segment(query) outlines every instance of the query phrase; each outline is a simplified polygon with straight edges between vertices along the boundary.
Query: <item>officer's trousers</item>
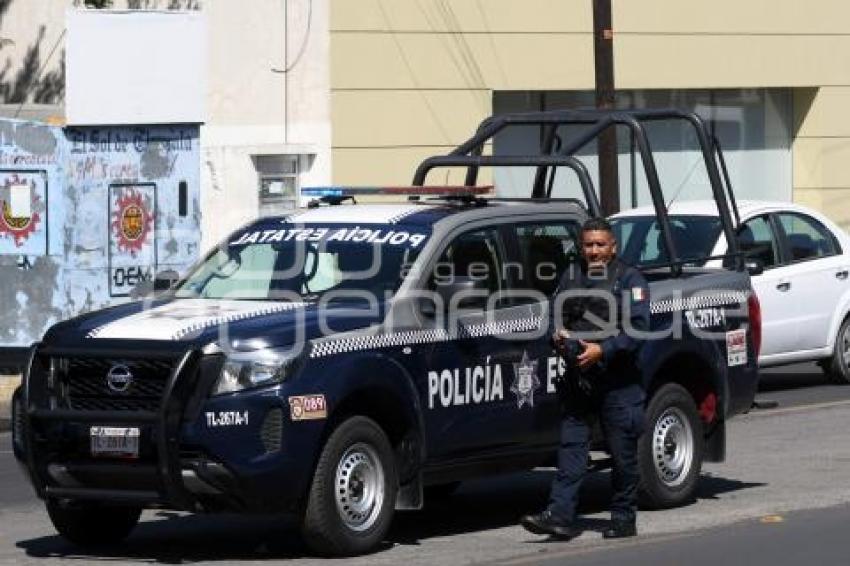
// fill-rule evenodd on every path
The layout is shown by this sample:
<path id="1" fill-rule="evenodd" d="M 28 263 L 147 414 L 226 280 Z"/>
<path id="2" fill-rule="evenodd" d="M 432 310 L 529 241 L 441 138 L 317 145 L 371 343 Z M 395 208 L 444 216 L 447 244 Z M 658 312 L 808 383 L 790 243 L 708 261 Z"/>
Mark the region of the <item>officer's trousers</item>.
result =
<path id="1" fill-rule="evenodd" d="M 614 520 L 633 521 L 636 516 L 639 475 L 637 459 L 637 444 L 644 425 L 644 405 L 645 395 L 641 387 L 635 384 L 609 391 L 595 398 L 565 403 L 561 424 L 557 474 L 551 488 L 549 510 L 556 519 L 565 522 L 575 521 L 579 488 L 587 471 L 589 445 L 591 428 L 594 418 L 599 418 L 613 459 L 611 515 Z"/>

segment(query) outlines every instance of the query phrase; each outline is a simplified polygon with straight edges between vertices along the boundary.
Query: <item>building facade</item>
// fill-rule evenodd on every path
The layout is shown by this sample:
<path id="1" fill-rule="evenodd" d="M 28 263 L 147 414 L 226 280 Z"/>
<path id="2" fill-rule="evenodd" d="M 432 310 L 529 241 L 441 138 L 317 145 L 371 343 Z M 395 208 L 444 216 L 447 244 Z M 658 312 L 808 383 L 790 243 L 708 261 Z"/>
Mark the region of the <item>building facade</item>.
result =
<path id="1" fill-rule="evenodd" d="M 679 106 L 695 110 L 712 122 L 727 154 L 734 188 L 739 197 L 795 201 L 819 209 L 846 228 L 850 228 L 850 176 L 844 164 L 850 159 L 850 115 L 843 111 L 850 95 L 850 4 L 841 0 L 751 0 L 685 1 L 612 2 L 615 81 L 621 106 Z M 335 184 L 376 185 L 406 183 L 421 158 L 445 152 L 470 135 L 480 120 L 494 112 L 592 106 L 594 82 L 592 1 L 588 0 L 471 1 L 459 0 L 332 0 L 330 14 L 330 55 L 333 180 Z M 662 134 L 660 143 L 671 150 L 671 158 L 659 168 L 670 175 L 665 190 L 675 195 L 683 184 L 693 186 L 694 197 L 701 182 L 688 172 L 687 145 L 675 133 Z M 518 138 L 493 149 L 507 152 L 528 142 Z M 628 205 L 627 175 L 621 174 L 621 203 Z M 505 192 L 523 191 L 521 182 L 508 187 Z"/>
<path id="2" fill-rule="evenodd" d="M 300 187 L 331 185 L 406 185 L 422 158 L 446 152 L 468 137 L 482 119 L 495 112 L 591 106 L 594 83 L 592 0 L 294 0 L 112 0 L 111 9 L 188 10 L 202 13 L 206 21 L 205 119 L 200 132 L 200 176 L 202 247 L 207 247 L 241 223 L 260 214 L 284 211 L 305 201 L 298 198 Z M 643 0 L 639 2 L 612 2 L 615 79 L 619 106 L 677 106 L 696 110 L 710 121 L 727 154 L 735 192 L 741 197 L 792 200 L 820 209 L 843 226 L 850 228 L 850 174 L 843 165 L 850 157 L 850 119 L 843 110 L 850 96 L 850 4 L 842 0 L 685 1 Z M 66 75 L 74 72 L 64 64 L 66 9 L 85 6 L 85 0 L 11 0 L 0 5 L 0 116 L 64 123 Z M 672 198 L 696 197 L 705 180 L 691 170 L 688 142 L 678 132 L 660 132 L 662 181 Z M 635 183 L 628 170 L 628 148 L 621 146 L 621 205 L 631 206 Z M 494 173 L 499 192 L 524 195 L 525 177 Z M 500 139 L 490 151 L 507 152 L 533 147 L 534 135 Z M 430 179 L 436 183 L 461 181 L 454 172 Z"/>

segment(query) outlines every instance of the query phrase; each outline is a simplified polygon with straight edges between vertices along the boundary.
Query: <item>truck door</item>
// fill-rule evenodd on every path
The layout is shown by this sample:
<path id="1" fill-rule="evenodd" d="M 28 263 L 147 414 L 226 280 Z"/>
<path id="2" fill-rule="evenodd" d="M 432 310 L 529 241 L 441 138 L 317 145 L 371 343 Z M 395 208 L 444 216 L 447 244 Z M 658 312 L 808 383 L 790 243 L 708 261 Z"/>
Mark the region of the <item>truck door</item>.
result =
<path id="1" fill-rule="evenodd" d="M 113 184 L 109 186 L 109 234 L 108 263 L 109 291 L 111 297 L 128 297 L 131 290 L 141 282 L 153 279 L 157 268 L 156 224 L 157 210 L 156 185 L 152 183 L 140 183 L 138 184 Z"/>
<path id="2" fill-rule="evenodd" d="M 483 453 L 512 449 L 520 439 L 516 429 L 522 412 L 533 410 L 527 402 L 518 408 L 518 396 L 511 389 L 520 390 L 520 384 L 514 384 L 517 364 L 523 364 L 523 341 L 510 339 L 536 322 L 527 306 L 519 309 L 507 302 L 490 300 L 489 305 L 470 299 L 462 302 L 459 309 L 439 310 L 433 315 L 438 332 L 447 332 L 448 339 L 437 342 L 426 359 L 424 380 L 418 381 L 426 422 L 429 458 L 437 460 L 471 458 Z M 498 229 L 487 228 L 468 231 L 454 238 L 441 254 L 428 279 L 428 288 L 436 294 L 451 286 L 472 280 L 485 297 L 496 297 L 506 289 L 504 244 Z M 528 372 L 521 388 L 526 398 L 530 398 L 536 389 L 534 380 Z"/>

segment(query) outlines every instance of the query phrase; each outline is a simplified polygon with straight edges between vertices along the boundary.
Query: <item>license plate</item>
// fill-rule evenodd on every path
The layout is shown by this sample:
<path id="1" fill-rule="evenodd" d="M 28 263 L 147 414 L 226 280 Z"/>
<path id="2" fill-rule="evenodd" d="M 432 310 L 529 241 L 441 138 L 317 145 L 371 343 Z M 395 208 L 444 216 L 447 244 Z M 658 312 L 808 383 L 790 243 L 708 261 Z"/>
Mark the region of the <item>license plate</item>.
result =
<path id="1" fill-rule="evenodd" d="M 139 448 L 140 429 L 136 427 L 108 427 L 94 426 L 90 428 L 91 450 L 92 456 L 101 456 L 131 458 L 138 458 Z"/>

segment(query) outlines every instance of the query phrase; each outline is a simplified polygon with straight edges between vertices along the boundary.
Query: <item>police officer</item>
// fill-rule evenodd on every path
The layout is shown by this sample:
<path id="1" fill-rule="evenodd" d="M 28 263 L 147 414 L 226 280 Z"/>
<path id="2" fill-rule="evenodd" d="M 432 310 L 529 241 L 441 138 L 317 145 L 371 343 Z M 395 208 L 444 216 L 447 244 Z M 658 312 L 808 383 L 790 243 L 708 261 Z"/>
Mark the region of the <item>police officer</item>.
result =
<path id="1" fill-rule="evenodd" d="M 582 257 L 564 272 L 553 308 L 554 345 L 567 360 L 568 370 L 560 388 L 562 409 L 558 470 L 551 488 L 549 504 L 543 512 L 522 517 L 521 524 L 532 533 L 570 539 L 581 533 L 575 522 L 578 491 L 587 469 L 591 425 L 596 418 L 600 420 L 613 459 L 611 525 L 602 533 L 605 538 L 636 536 L 636 502 L 639 476 L 637 460 L 637 442 L 643 428 L 643 409 L 645 396 L 636 359 L 641 344 L 640 333 L 649 329 L 649 288 L 641 273 L 615 258 L 617 244 L 609 222 L 603 219 L 590 219 L 582 226 L 581 243 Z"/>

